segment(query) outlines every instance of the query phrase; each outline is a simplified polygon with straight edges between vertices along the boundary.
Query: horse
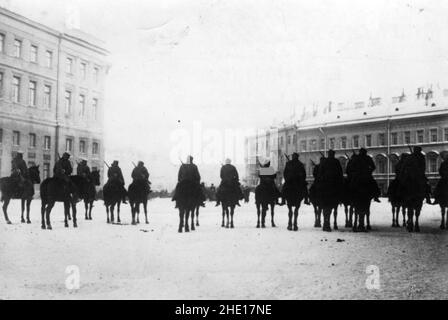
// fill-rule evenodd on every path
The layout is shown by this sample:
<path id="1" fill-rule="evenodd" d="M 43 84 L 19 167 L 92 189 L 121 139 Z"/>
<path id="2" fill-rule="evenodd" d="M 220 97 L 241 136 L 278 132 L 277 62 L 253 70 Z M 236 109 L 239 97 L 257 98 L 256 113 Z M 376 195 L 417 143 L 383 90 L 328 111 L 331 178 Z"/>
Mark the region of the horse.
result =
<path id="1" fill-rule="evenodd" d="M 85 207 L 85 220 L 92 220 L 91 211 L 92 213 L 93 204 L 96 199 L 96 186 L 100 186 L 100 176 L 99 171 L 93 171 L 88 175 L 87 179 L 88 183 L 86 186 L 86 188 L 80 189 L 80 195 L 81 199 L 83 199 Z"/>
<path id="2" fill-rule="evenodd" d="M 70 206 L 73 213 L 73 227 L 77 228 L 76 204 L 79 193 L 76 184 L 72 182 L 71 177 L 67 177 L 70 181 L 71 185 L 66 181 L 57 177 L 52 177 L 44 180 L 40 186 L 42 224 L 41 228 L 51 230 L 52 228 L 50 218 L 50 214 L 55 202 L 63 202 L 64 206 L 64 224 L 67 229 L 69 227 L 68 222 L 70 215 Z"/>
<path id="3" fill-rule="evenodd" d="M 392 180 L 389 186 L 387 191 L 387 195 L 388 199 L 391 204 L 392 212 L 392 226 L 393 228 L 398 227 L 400 227 L 399 220 L 399 218 L 400 208 L 402 212 L 403 222 L 403 226 L 405 226 L 406 222 L 406 211 L 403 205 L 402 199 L 400 198 L 398 193 L 397 191 L 399 185 L 397 179 L 393 179 L 395 180 Z"/>
<path id="4" fill-rule="evenodd" d="M 318 182 L 314 181 L 309 190 L 309 198 L 314 210 L 315 220 L 314 227 L 316 228 L 320 228 L 321 226 L 321 221 L 322 209 L 319 205 L 319 198 L 317 192 L 317 183 Z"/>
<path id="5" fill-rule="evenodd" d="M 274 207 L 278 200 L 279 196 L 271 183 L 266 178 L 260 179 L 259 185 L 255 189 L 255 203 L 257 210 L 257 228 L 260 228 L 260 215 L 261 217 L 261 227 L 265 229 L 265 220 L 267 211 L 270 206 L 271 212 L 271 226 L 276 227 L 274 220 Z"/>
<path id="6" fill-rule="evenodd" d="M 142 204 L 144 210 L 145 216 L 145 224 L 149 224 L 147 213 L 147 207 L 148 197 L 150 190 L 147 180 L 135 180 L 129 185 L 128 192 L 129 200 L 131 208 L 132 220 L 132 226 L 140 223 L 139 219 L 140 209 L 140 204 Z"/>
<path id="7" fill-rule="evenodd" d="M 439 205 L 441 210 L 441 222 L 440 229 L 445 230 L 443 229 L 448 229 L 448 179 L 444 178 L 441 178 L 438 182 L 434 193 L 436 202 L 438 202 Z M 445 218 L 445 214 L 446 216 L 447 214 L 446 219 Z"/>
<path id="8" fill-rule="evenodd" d="M 244 201 L 245 203 L 249 203 L 250 199 L 250 189 L 249 187 L 245 187 L 242 189 L 244 197 Z"/>
<path id="9" fill-rule="evenodd" d="M 354 233 L 359 231 L 364 232 L 371 229 L 370 222 L 370 209 L 371 201 L 373 197 L 372 193 L 369 187 L 372 177 L 367 174 L 355 174 L 351 179 L 349 183 L 349 189 L 351 193 L 352 197 L 352 204 L 354 208 L 354 213 L 355 217 L 353 227 L 352 226 Z"/>
<path id="10" fill-rule="evenodd" d="M 230 228 L 234 228 L 234 224 L 233 219 L 235 207 L 239 200 L 239 190 L 236 188 L 240 188 L 239 186 L 234 184 L 234 182 L 228 181 L 223 181 L 220 186 L 220 198 L 222 209 L 222 227 Z M 226 217 L 226 223 L 224 222 Z"/>
<path id="11" fill-rule="evenodd" d="M 344 207 L 345 219 L 345 228 L 349 228 L 353 227 L 353 222 L 354 208 L 352 204 L 352 199 L 351 192 L 349 188 L 348 178 L 344 178 L 344 181 L 342 190 L 342 194 L 340 204 Z M 337 215 L 337 211 L 335 215 L 336 217 Z"/>
<path id="12" fill-rule="evenodd" d="M 28 168 L 28 177 L 24 180 L 23 187 L 19 190 L 16 179 L 13 177 L 5 177 L 0 179 L 0 190 L 2 194 L 1 201 L 5 203 L 3 203 L 3 211 L 5 219 L 7 224 L 12 224 L 8 216 L 7 209 L 9 205 L 11 199 L 21 199 L 21 222 L 31 224 L 30 215 L 30 205 L 34 195 L 34 184 L 40 184 L 41 180 L 40 177 L 39 166 L 34 165 Z M 26 208 L 26 221 L 24 216 L 25 206 Z"/>
<path id="13" fill-rule="evenodd" d="M 123 187 L 120 181 L 116 179 L 111 179 L 103 186 L 103 201 L 106 208 L 107 218 L 107 223 L 114 223 L 114 214 L 115 206 L 117 206 L 117 223 L 121 223 L 120 216 L 120 210 L 121 202 L 123 198 Z M 108 217 L 110 212 L 110 218 Z"/>
<path id="14" fill-rule="evenodd" d="M 184 229 L 186 233 L 190 231 L 189 224 L 189 218 L 191 215 L 191 230 L 195 230 L 194 219 L 194 213 L 195 209 L 199 202 L 201 198 L 200 192 L 201 192 L 199 185 L 193 181 L 188 180 L 184 180 L 179 182 L 176 188 L 176 206 L 179 211 L 179 225 L 178 232 L 182 233 Z"/>
<path id="15" fill-rule="evenodd" d="M 300 183 L 287 181 L 283 186 L 282 191 L 282 195 L 286 202 L 288 209 L 288 225 L 287 229 L 291 231 L 291 230 L 298 231 L 298 227 L 297 222 L 299 210 L 302 201 L 306 195 L 306 181 L 304 186 Z M 291 220 L 294 215 L 294 221 Z"/>

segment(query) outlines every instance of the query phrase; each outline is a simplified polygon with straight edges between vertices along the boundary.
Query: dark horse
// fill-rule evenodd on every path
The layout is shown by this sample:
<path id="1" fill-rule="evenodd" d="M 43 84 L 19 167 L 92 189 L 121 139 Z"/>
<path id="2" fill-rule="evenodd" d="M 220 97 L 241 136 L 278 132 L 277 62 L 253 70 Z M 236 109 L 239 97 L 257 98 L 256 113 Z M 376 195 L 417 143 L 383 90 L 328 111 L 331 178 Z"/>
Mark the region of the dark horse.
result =
<path id="1" fill-rule="evenodd" d="M 87 183 L 83 184 L 83 188 L 79 190 L 80 194 L 80 198 L 83 199 L 85 207 L 85 220 L 92 220 L 91 211 L 92 213 L 93 204 L 96 199 L 96 186 L 100 186 L 100 176 L 99 171 L 92 171 L 87 178 Z"/>
<path id="2" fill-rule="evenodd" d="M 194 219 L 194 213 L 195 209 L 199 202 L 201 198 L 201 191 L 200 186 L 196 183 L 192 181 L 188 180 L 184 180 L 179 182 L 176 188 L 176 206 L 179 211 L 179 225 L 178 232 L 181 233 L 185 228 L 185 232 L 190 232 L 189 223 L 189 218 L 191 215 L 191 230 L 195 230 Z"/>
<path id="3" fill-rule="evenodd" d="M 257 210 L 257 228 L 260 228 L 260 215 L 261 217 L 261 227 L 265 229 L 265 220 L 267 212 L 270 206 L 271 212 L 271 226 L 276 227 L 274 220 L 274 209 L 275 205 L 278 201 L 279 195 L 275 189 L 274 189 L 271 181 L 268 180 L 271 178 L 260 178 L 260 183 L 255 189 L 255 202 Z"/>
<path id="4" fill-rule="evenodd" d="M 0 190 L 2 194 L 3 210 L 4 216 L 7 224 L 11 224 L 7 213 L 7 209 L 11 199 L 21 199 L 21 223 L 31 223 L 30 216 L 30 205 L 34 195 L 34 184 L 38 184 L 41 182 L 40 177 L 39 166 L 31 166 L 28 170 L 28 178 L 23 182 L 23 187 L 19 189 L 17 181 L 14 177 L 5 177 L 0 179 Z M 27 217 L 26 222 L 24 218 L 25 205 L 26 207 Z"/>
<path id="5" fill-rule="evenodd" d="M 388 199 L 391 204 L 392 212 L 392 227 L 400 227 L 399 220 L 400 209 L 402 211 L 403 225 L 404 227 L 406 223 L 406 211 L 404 207 L 403 206 L 403 201 L 398 192 L 399 183 L 397 179 L 395 179 L 391 181 L 389 186 L 387 192 Z"/>
<path id="6" fill-rule="evenodd" d="M 364 232 L 371 229 L 370 222 L 370 209 L 371 201 L 373 197 L 372 193 L 369 187 L 372 178 L 367 174 L 354 174 L 349 183 L 349 190 L 351 194 L 352 199 L 352 203 L 354 210 L 355 218 L 353 226 L 353 231 L 360 231 Z"/>
<path id="7" fill-rule="evenodd" d="M 438 182 L 434 193 L 436 202 L 438 202 L 439 205 L 441 209 L 441 222 L 440 229 L 445 230 L 443 229 L 448 229 L 448 214 L 446 218 L 445 217 L 445 216 L 448 212 L 448 179 L 442 177 Z"/>
<path id="8" fill-rule="evenodd" d="M 239 200 L 239 190 L 236 188 L 239 188 L 239 185 L 237 185 L 233 182 L 229 181 L 223 181 L 220 186 L 220 198 L 222 209 L 222 227 L 230 228 L 234 228 L 233 218 L 234 214 L 235 207 Z"/>
<path id="9" fill-rule="evenodd" d="M 342 191 L 341 201 L 341 205 L 343 205 L 345 214 L 345 228 L 349 228 L 353 227 L 353 222 L 354 208 L 352 204 L 352 196 L 349 187 L 349 183 L 347 178 L 345 177 L 344 179 Z M 337 211 L 335 214 L 335 223 L 337 227 L 336 219 L 337 215 Z"/>
<path id="10" fill-rule="evenodd" d="M 73 227 L 77 228 L 76 204 L 79 193 L 78 188 L 84 188 L 85 184 L 87 183 L 83 177 L 79 176 L 70 176 L 69 178 L 72 182 L 72 186 L 73 190 L 70 190 L 68 183 L 59 178 L 55 177 L 45 179 L 40 186 L 42 226 L 42 229 L 46 229 L 51 230 L 52 228 L 50 218 L 50 214 L 55 202 L 63 202 L 64 206 L 64 223 L 65 227 L 68 227 L 68 219 L 70 219 L 70 207 L 72 208 L 73 216 Z"/>
<path id="11" fill-rule="evenodd" d="M 117 223 L 121 223 L 120 216 L 120 210 L 121 202 L 123 198 L 123 187 L 118 179 L 114 179 L 112 178 L 104 185 L 103 190 L 103 198 L 104 204 L 106 208 L 107 218 L 107 223 L 114 223 L 114 215 L 115 205 L 117 208 Z M 110 217 L 108 216 L 110 212 Z"/>
<path id="12" fill-rule="evenodd" d="M 132 218 L 132 224 L 135 225 L 140 223 L 139 219 L 140 209 L 140 204 L 142 204 L 144 210 L 145 216 L 145 223 L 147 224 L 149 223 L 147 215 L 147 208 L 148 196 L 150 192 L 149 186 L 147 180 L 135 180 L 129 185 L 128 192 L 129 200 L 131 208 Z"/>
<path id="13" fill-rule="evenodd" d="M 306 184 L 304 185 L 294 182 L 286 182 L 283 186 L 282 193 L 283 197 L 286 201 L 288 209 L 288 225 L 287 229 L 297 231 L 298 227 L 297 222 L 299 210 L 302 200 L 305 198 Z M 294 215 L 294 221 L 291 220 Z"/>

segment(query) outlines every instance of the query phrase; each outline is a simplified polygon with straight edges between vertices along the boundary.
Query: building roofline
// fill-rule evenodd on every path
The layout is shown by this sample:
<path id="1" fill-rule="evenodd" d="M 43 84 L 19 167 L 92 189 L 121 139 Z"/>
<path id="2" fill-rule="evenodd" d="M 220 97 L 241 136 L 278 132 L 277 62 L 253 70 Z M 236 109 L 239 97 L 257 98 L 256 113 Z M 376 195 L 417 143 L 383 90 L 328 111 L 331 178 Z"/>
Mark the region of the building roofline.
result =
<path id="1" fill-rule="evenodd" d="M 87 48 L 95 51 L 101 54 L 106 55 L 110 53 L 108 50 L 96 44 L 69 34 L 66 32 L 62 32 L 30 19 L 24 16 L 12 11 L 2 7 L 0 7 L 0 15 L 4 15 L 19 22 L 23 23 L 29 26 L 40 30 L 53 36 L 67 40 L 82 45 Z M 91 35 L 86 33 L 87 36 L 94 37 Z"/>

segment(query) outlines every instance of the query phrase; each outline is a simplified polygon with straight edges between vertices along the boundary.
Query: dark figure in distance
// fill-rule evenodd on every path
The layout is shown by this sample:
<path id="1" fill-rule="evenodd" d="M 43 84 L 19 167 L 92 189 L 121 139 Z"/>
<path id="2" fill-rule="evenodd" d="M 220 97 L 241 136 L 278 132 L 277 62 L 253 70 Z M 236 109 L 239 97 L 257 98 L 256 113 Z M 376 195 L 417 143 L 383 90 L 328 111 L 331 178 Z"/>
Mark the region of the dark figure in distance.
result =
<path id="1" fill-rule="evenodd" d="M 114 180 L 118 182 L 122 189 L 122 201 L 125 205 L 127 203 L 126 200 L 126 191 L 124 187 L 125 183 L 121 168 L 119 166 L 119 162 L 115 159 L 109 168 L 107 173 L 108 179 L 108 183 L 112 180 Z"/>
<path id="2" fill-rule="evenodd" d="M 220 206 L 220 199 L 221 195 L 220 190 L 222 190 L 224 184 L 231 185 L 239 200 L 235 203 L 240 207 L 239 201 L 244 198 L 239 180 L 239 175 L 236 167 L 232 165 L 230 159 L 226 159 L 226 164 L 221 167 L 220 175 L 221 181 L 220 185 L 218 188 L 217 197 L 217 201 L 216 206 Z"/>

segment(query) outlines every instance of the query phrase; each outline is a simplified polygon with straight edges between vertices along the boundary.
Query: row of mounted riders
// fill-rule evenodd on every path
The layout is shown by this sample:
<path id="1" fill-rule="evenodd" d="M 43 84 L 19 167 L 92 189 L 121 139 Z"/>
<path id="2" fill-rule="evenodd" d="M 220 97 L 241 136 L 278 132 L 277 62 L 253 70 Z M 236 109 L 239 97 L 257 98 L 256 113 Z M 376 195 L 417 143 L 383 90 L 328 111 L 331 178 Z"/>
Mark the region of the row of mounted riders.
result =
<path id="1" fill-rule="evenodd" d="M 302 202 L 313 205 L 315 214 L 315 227 L 321 227 L 321 218 L 323 214 L 323 231 L 331 231 L 331 213 L 334 215 L 333 228 L 337 230 L 337 207 L 343 204 L 345 211 L 346 227 L 352 227 L 354 231 L 365 231 L 370 229 L 370 205 L 372 200 L 379 201 L 380 190 L 372 176 L 376 164 L 362 147 L 357 155 L 355 151 L 346 164 L 346 178 L 340 163 L 336 158 L 333 150 L 329 150 L 327 157 L 322 157 L 313 170 L 314 181 L 308 190 L 305 170 L 296 152 L 287 162 L 283 174 L 285 182 L 280 193 L 275 183 L 276 173 L 268 161 L 260 165 L 259 173 L 260 183 L 255 189 L 255 201 L 257 209 L 257 228 L 264 228 L 267 211 L 271 210 L 271 224 L 274 228 L 274 205 L 288 205 L 288 230 L 298 230 L 297 220 L 299 208 Z M 76 202 L 84 199 L 86 220 L 91 219 L 91 211 L 96 195 L 96 188 L 100 183 L 99 171 L 78 170 L 87 164 L 84 160 L 78 166 L 77 175 L 66 174 L 71 168 L 67 153 L 55 164 L 54 177 L 46 179 L 40 185 L 42 228 L 51 229 L 50 214 L 55 202 L 64 202 L 65 224 L 67 228 L 71 208 L 73 213 L 73 226 L 77 227 L 76 214 Z M 395 179 L 389 184 L 388 197 L 392 207 L 393 218 L 392 227 L 399 227 L 398 217 L 401 209 L 403 216 L 403 224 L 410 231 L 419 231 L 419 217 L 424 200 L 431 204 L 430 196 L 431 192 L 425 173 L 425 160 L 420 147 L 415 147 L 411 154 L 403 153 L 396 165 Z M 103 196 L 107 214 L 107 222 L 115 223 L 114 214 L 115 205 L 117 209 L 117 222 L 120 223 L 120 203 L 129 198 L 132 215 L 132 224 L 139 223 L 140 203 L 143 207 L 147 224 L 147 199 L 151 191 L 148 172 L 144 166 L 143 162 L 139 162 L 132 174 L 133 180 L 126 191 L 122 173 L 116 160 L 108 169 L 108 181 L 103 188 Z M 179 232 L 189 231 L 189 217 L 192 231 L 198 224 L 199 207 L 204 205 L 205 197 L 204 190 L 197 166 L 193 162 L 193 157 L 189 156 L 186 163 L 182 163 L 178 175 L 178 182 L 173 197 L 179 212 Z M 24 176 L 15 171 L 11 177 L 0 178 L 0 182 L 5 220 L 10 223 L 6 210 L 11 199 L 17 198 L 22 200 L 22 222 L 25 222 L 24 216 L 25 206 L 27 213 L 27 222 L 29 223 L 30 204 L 34 194 L 33 184 L 40 184 L 39 166 L 30 166 Z M 243 198 L 248 199 L 248 195 L 242 192 L 237 171 L 228 158 L 225 165 L 221 168 L 221 183 L 216 192 L 217 205 L 222 204 L 222 227 L 234 228 L 233 217 L 235 208 Z M 440 178 L 434 192 L 435 204 L 440 204 L 442 216 L 441 229 L 448 228 L 448 221 L 445 217 L 448 205 L 448 162 L 446 157 L 439 168 Z M 61 166 L 69 170 L 58 171 Z"/>
<path id="2" fill-rule="evenodd" d="M 7 224 L 12 224 L 8 216 L 7 209 L 11 199 L 21 199 L 21 223 L 30 223 L 30 205 L 34 195 L 34 184 L 40 184 L 41 211 L 42 229 L 52 229 L 50 218 L 50 213 L 56 202 L 62 202 L 64 206 L 64 219 L 65 227 L 68 227 L 68 220 L 73 220 L 73 227 L 77 227 L 77 214 L 76 205 L 79 201 L 83 201 L 85 206 L 85 220 L 92 220 L 91 212 L 97 196 L 96 186 L 100 186 L 100 172 L 95 170 L 91 171 L 84 159 L 78 164 L 77 175 L 71 175 L 73 170 L 70 160 L 70 154 L 66 153 L 56 162 L 53 172 L 55 176 L 45 179 L 41 184 L 39 166 L 34 165 L 27 168 L 20 152 L 12 161 L 12 173 L 10 177 L 4 177 L 0 179 L 0 188 L 3 213 Z M 145 212 L 146 222 L 148 224 L 147 211 L 147 202 L 148 196 L 151 191 L 148 172 L 141 160 L 132 172 L 133 181 L 129 186 L 128 190 L 125 189 L 123 176 L 117 160 L 108 168 L 108 180 L 103 189 L 103 197 L 107 213 L 107 222 L 114 222 L 114 207 L 122 202 L 126 203 L 126 198 L 129 199 L 132 215 L 132 224 L 139 223 L 140 204 L 142 204 Z M 118 212 L 118 222 L 120 222 L 119 211 Z M 111 220 L 108 216 L 111 211 Z M 26 208 L 26 221 L 24 216 Z M 70 208 L 73 213 L 71 217 Z"/>
<path id="3" fill-rule="evenodd" d="M 257 210 L 257 227 L 265 228 L 266 213 L 270 209 L 271 215 L 271 225 L 275 228 L 274 215 L 274 205 L 288 205 L 288 230 L 298 231 L 297 221 L 299 209 L 302 202 L 313 205 L 315 214 L 315 227 L 322 227 L 321 218 L 323 214 L 323 231 L 331 231 L 331 214 L 333 213 L 333 228 L 338 229 L 337 220 L 338 206 L 343 204 L 345 213 L 345 227 L 353 228 L 355 232 L 360 231 L 364 232 L 371 229 L 370 220 L 370 206 L 372 200 L 379 202 L 380 190 L 372 174 L 376 168 L 374 162 L 362 147 L 356 155 L 355 151 L 346 164 L 345 177 L 342 167 L 333 150 L 329 150 L 327 157 L 322 156 L 318 164 L 314 164 L 313 173 L 314 181 L 308 189 L 304 166 L 299 160 L 299 155 L 294 153 L 291 160 L 287 161 L 283 175 L 285 181 L 280 192 L 276 185 L 276 172 L 270 165 L 269 160 L 259 164 L 259 184 L 255 189 L 255 202 Z M 416 146 L 411 153 L 403 153 L 395 167 L 395 178 L 390 184 L 387 194 L 392 207 L 392 227 L 399 227 L 398 216 L 401 209 L 403 216 L 403 226 L 406 226 L 408 231 L 420 232 L 419 219 L 424 200 L 429 204 L 439 204 L 442 216 L 441 229 L 448 228 L 448 221 L 445 217 L 448 205 L 448 163 L 446 156 L 439 169 L 440 177 L 433 194 L 436 201 L 431 203 L 431 189 L 425 174 L 426 163 L 421 148 Z M 189 231 L 189 217 L 191 217 L 191 229 L 194 230 L 194 214 L 202 201 L 198 178 L 180 182 L 176 188 L 177 206 L 180 215 L 179 232 Z M 233 218 L 234 211 L 239 199 L 239 184 L 237 176 L 223 178 L 222 171 L 230 162 L 220 170 L 222 181 L 217 193 L 217 200 L 222 206 L 222 227 L 234 228 Z"/>

